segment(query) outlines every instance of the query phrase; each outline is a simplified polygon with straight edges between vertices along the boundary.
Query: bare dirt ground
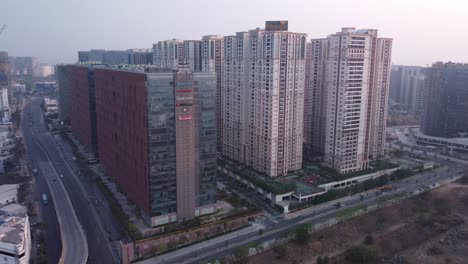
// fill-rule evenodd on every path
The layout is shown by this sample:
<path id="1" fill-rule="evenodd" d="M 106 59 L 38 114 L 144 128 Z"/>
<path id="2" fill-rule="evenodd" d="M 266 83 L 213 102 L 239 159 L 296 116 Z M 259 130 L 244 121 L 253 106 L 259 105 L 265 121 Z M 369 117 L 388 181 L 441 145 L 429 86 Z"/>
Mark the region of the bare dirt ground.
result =
<path id="1" fill-rule="evenodd" d="M 249 258 L 246 263 L 316 263 L 317 256 L 329 256 L 329 263 L 353 263 L 346 260 L 347 250 L 356 246 L 363 246 L 372 250 L 378 254 L 377 259 L 369 262 L 356 262 L 360 263 L 416 263 L 425 264 L 448 263 L 468 264 L 468 185 L 453 183 L 404 201 L 397 205 L 380 209 L 358 217 L 354 218 L 312 234 L 310 241 L 304 244 L 291 242 L 286 245 L 286 255 L 280 258 L 271 250 Z"/>

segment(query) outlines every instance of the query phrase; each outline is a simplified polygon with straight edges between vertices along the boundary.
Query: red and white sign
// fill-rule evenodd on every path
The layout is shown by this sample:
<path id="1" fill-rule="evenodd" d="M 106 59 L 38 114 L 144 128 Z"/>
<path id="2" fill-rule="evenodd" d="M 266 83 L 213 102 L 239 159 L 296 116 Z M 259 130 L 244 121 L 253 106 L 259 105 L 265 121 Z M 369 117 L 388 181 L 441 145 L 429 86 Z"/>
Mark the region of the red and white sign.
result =
<path id="1" fill-rule="evenodd" d="M 190 115 L 187 115 L 183 116 L 179 116 L 178 119 L 181 120 L 191 120 L 192 118 L 192 116 Z"/>

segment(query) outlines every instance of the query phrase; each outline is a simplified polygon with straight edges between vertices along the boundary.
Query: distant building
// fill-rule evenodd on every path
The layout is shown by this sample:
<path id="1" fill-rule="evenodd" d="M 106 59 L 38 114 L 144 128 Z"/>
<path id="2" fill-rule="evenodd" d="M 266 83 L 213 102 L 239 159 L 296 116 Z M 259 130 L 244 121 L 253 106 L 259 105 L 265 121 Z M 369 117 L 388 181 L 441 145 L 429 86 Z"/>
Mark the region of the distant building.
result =
<path id="1" fill-rule="evenodd" d="M 421 122 L 421 130 L 424 134 L 435 137 L 465 137 L 468 132 L 468 64 L 456 63 L 449 62 L 447 63 L 437 62 L 427 69 L 426 80 L 426 89 L 424 103 L 424 109 Z"/>
<path id="2" fill-rule="evenodd" d="M 6 123 L 10 122 L 10 104 L 9 97 L 10 99 L 9 93 L 9 89 L 5 88 L 1 88 L 0 91 L 0 118 L 2 123 Z"/>
<path id="3" fill-rule="evenodd" d="M 325 39 L 318 39 L 312 40 L 309 48 L 306 94 L 306 106 L 304 114 L 305 122 L 305 142 L 307 153 L 324 154 L 324 165 L 334 169 L 341 173 L 347 173 L 366 169 L 370 160 L 379 158 L 384 155 L 384 150 L 390 68 L 392 39 L 377 38 L 377 30 L 367 29 L 343 28 L 341 32 L 329 36 Z"/>
<path id="4" fill-rule="evenodd" d="M 88 53 L 88 58 L 87 56 L 89 62 L 102 63 L 104 59 L 104 56 L 105 50 L 90 50 Z"/>
<path id="5" fill-rule="evenodd" d="M 10 204 L 0 208 L 0 259 L 2 259 L 2 263 L 6 263 L 29 264 L 31 248 L 31 242 L 30 225 L 26 207 L 16 204 Z"/>
<path id="6" fill-rule="evenodd" d="M 122 67 L 118 68 L 98 67 L 94 69 L 96 100 L 97 126 L 100 161 L 109 173 L 133 202 L 142 210 L 144 218 L 151 227 L 178 221 L 179 222 L 198 216 L 215 212 L 216 194 L 216 176 L 217 172 L 215 107 L 216 79 L 214 73 L 193 73 L 186 64 L 178 67 L 175 71 L 152 68 L 142 68 Z"/>
<path id="7" fill-rule="evenodd" d="M 14 134 L 10 131 L 10 124 L 4 124 L 0 125 L 0 173 L 4 173 L 5 172 L 5 168 L 4 167 L 5 163 L 13 158 L 14 150 L 14 149 L 16 145 L 15 138 Z"/>
<path id="8" fill-rule="evenodd" d="M 287 31 L 287 23 L 277 25 L 285 25 L 285 27 L 271 27 L 276 30 L 254 29 L 247 32 L 238 32 L 235 36 L 224 36 L 224 53 L 221 101 L 222 143 L 222 154 L 230 159 L 235 160 L 270 176 L 281 176 L 302 168 L 303 126 L 303 110 L 306 60 L 306 34 Z M 268 22 L 266 26 L 272 25 Z"/>
<path id="9" fill-rule="evenodd" d="M 90 56 L 89 55 L 90 51 L 78 51 L 78 62 L 86 62 L 90 61 L 89 58 Z"/>
<path id="10" fill-rule="evenodd" d="M 73 133 L 77 138 L 86 148 L 86 150 L 94 153 L 98 153 L 97 137 L 96 112 L 95 89 L 93 65 L 66 65 L 66 74 L 68 78 L 68 83 L 70 91 L 70 104 L 69 108 L 70 114 L 70 123 Z"/>
<path id="11" fill-rule="evenodd" d="M 51 65 L 40 65 L 36 67 L 33 72 L 35 77 L 46 77 L 50 76 L 54 74 L 54 67 Z"/>
<path id="12" fill-rule="evenodd" d="M 128 64 L 143 65 L 149 65 L 153 64 L 153 53 L 148 49 L 128 49 L 127 52 L 128 60 Z"/>
<path id="13" fill-rule="evenodd" d="M 112 65 L 133 64 L 146 65 L 153 64 L 153 55 L 151 51 L 147 49 L 129 49 L 125 50 L 116 50 L 112 51 L 102 50 L 78 51 L 78 62 L 88 64 L 107 64 Z"/>
<path id="14" fill-rule="evenodd" d="M 13 91 L 16 92 L 21 93 L 25 93 L 26 91 L 26 86 L 27 85 L 23 84 L 14 83 L 9 86 L 12 87 Z"/>
<path id="15" fill-rule="evenodd" d="M 122 64 L 128 64 L 129 62 L 128 54 L 127 51 L 122 51 L 116 50 L 118 51 L 105 51 L 103 54 L 103 56 L 102 63 L 107 64 L 117 65 Z"/>
<path id="16" fill-rule="evenodd" d="M 9 73 L 9 62 L 8 53 L 3 51 L 0 51 L 0 88 L 3 86 L 7 86 L 9 85 L 9 81 L 8 77 Z"/>
<path id="17" fill-rule="evenodd" d="M 10 57 L 11 65 L 10 70 L 10 74 L 14 76 L 31 76 L 35 73 L 34 72 L 38 66 L 38 58 L 32 57 Z"/>
<path id="18" fill-rule="evenodd" d="M 178 65 L 184 63 L 183 40 L 177 39 L 170 39 L 172 40 L 160 41 L 153 45 L 153 61 L 155 66 L 159 68 L 166 69 L 177 69 Z"/>
<path id="19" fill-rule="evenodd" d="M 89 51 L 78 51 L 78 62 L 85 62 L 102 63 L 104 60 L 104 55 L 106 51 L 104 50 L 93 50 L 93 49 Z"/>
<path id="20" fill-rule="evenodd" d="M 54 81 L 50 82 L 36 82 L 34 88 L 36 92 L 43 93 L 50 93 L 56 91 L 57 87 L 57 83 Z"/>
<path id="21" fill-rule="evenodd" d="M 202 61 L 201 57 L 202 53 L 201 48 L 201 41 L 197 40 L 184 40 L 183 43 L 183 59 L 184 63 L 189 65 L 190 70 L 193 72 L 200 72 L 202 68 Z"/>
<path id="22" fill-rule="evenodd" d="M 418 66 L 404 66 L 396 65 L 391 68 L 390 90 L 389 93 L 390 99 L 399 104 L 407 108 L 410 112 L 414 113 L 418 113 L 422 111 L 422 107 L 424 92 L 425 70 L 426 69 Z"/>

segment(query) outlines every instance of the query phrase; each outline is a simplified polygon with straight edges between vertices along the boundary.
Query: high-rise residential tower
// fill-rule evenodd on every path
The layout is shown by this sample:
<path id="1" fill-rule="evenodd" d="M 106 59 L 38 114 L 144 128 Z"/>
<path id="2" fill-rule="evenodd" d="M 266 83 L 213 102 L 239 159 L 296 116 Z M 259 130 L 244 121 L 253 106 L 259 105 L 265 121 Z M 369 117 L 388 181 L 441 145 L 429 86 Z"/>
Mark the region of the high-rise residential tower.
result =
<path id="1" fill-rule="evenodd" d="M 224 39 L 222 36 L 214 35 L 208 35 L 202 37 L 201 44 L 201 68 L 202 72 L 215 72 L 217 80 L 216 99 L 217 111 L 216 116 L 217 125 L 218 145 L 217 147 L 220 152 L 222 149 L 222 111 L 223 107 L 222 100 L 222 96 L 223 88 L 222 90 L 223 76 L 223 69 L 224 47 L 223 43 Z"/>
<path id="2" fill-rule="evenodd" d="M 377 30 L 367 29 L 343 28 L 341 32 L 329 36 L 325 39 L 312 40 L 310 53 L 307 90 L 308 101 L 313 102 L 305 110 L 305 119 L 310 123 L 305 130 L 306 148 L 319 153 L 323 151 L 325 165 L 334 169 L 341 173 L 346 173 L 361 170 L 368 167 L 369 160 L 378 158 L 383 155 L 387 112 L 391 49 L 392 39 L 377 38 Z"/>
<path id="3" fill-rule="evenodd" d="M 449 62 L 447 63 L 437 62 L 427 69 L 426 78 L 426 89 L 424 104 L 424 109 L 421 122 L 421 129 L 424 134 L 436 137 L 465 137 L 468 132 L 468 64 L 456 63 Z"/>
<path id="4" fill-rule="evenodd" d="M 272 21 L 266 23 L 266 29 L 257 29 L 246 32 L 239 32 L 234 36 L 228 36 L 224 38 L 224 62 L 222 86 L 222 120 L 223 142 L 222 153 L 227 157 L 240 162 L 258 171 L 271 176 L 280 176 L 301 168 L 302 164 L 303 114 L 306 56 L 306 34 L 287 31 L 287 21 Z"/>
<path id="5" fill-rule="evenodd" d="M 307 44 L 308 50 L 307 54 L 306 73 L 304 99 L 304 155 L 306 159 L 311 159 L 315 157 L 323 156 L 325 145 L 325 131 L 326 105 L 325 80 L 324 78 L 325 74 L 326 58 L 328 54 L 328 39 L 314 39 Z"/>
<path id="6" fill-rule="evenodd" d="M 166 69 L 177 69 L 178 65 L 184 63 L 184 55 L 183 40 L 177 39 L 171 39 L 173 40 L 160 41 L 153 45 L 153 62 L 156 67 Z"/>
<path id="7" fill-rule="evenodd" d="M 189 65 L 190 70 L 193 72 L 201 72 L 202 67 L 201 54 L 201 41 L 199 40 L 184 40 L 183 43 L 183 59 L 184 63 Z"/>
<path id="8" fill-rule="evenodd" d="M 393 100 L 394 102 L 403 106 L 410 112 L 415 113 L 420 113 L 422 110 L 423 99 L 425 83 L 425 68 L 418 66 L 409 66 L 395 65 L 391 67 L 391 75 L 390 84 L 389 99 Z"/>
<path id="9" fill-rule="evenodd" d="M 132 201 L 142 210 L 144 218 L 152 227 L 177 221 L 181 222 L 198 216 L 215 212 L 216 198 L 216 177 L 217 173 L 215 104 L 216 82 L 215 73 L 193 73 L 186 64 L 172 71 L 145 67 L 95 68 L 96 105 L 99 149 L 99 157 L 102 164 Z"/>

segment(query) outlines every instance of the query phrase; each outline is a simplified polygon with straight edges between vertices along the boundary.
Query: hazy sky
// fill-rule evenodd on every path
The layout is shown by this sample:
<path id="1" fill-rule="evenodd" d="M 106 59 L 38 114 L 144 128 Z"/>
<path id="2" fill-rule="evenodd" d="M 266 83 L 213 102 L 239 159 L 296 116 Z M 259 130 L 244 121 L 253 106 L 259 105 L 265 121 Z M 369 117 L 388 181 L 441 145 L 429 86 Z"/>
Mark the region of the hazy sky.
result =
<path id="1" fill-rule="evenodd" d="M 394 64 L 417 65 L 426 65 L 436 61 L 468 62 L 468 1 L 463 0 L 228 0 L 56 0 L 0 0 L 0 24 L 7 24 L 7 28 L 0 36 L 0 50 L 5 50 L 16 56 L 37 56 L 42 63 L 77 62 L 77 50 L 103 49 L 151 48 L 152 43 L 172 38 L 191 39 L 200 39 L 202 35 L 216 34 L 223 35 L 231 35 L 237 32 L 264 26 L 264 20 L 289 20 L 289 31 L 308 33 L 308 38 L 321 38 L 338 31 L 343 27 L 372 28 L 379 29 L 379 36 L 394 38 L 392 59 Z"/>

